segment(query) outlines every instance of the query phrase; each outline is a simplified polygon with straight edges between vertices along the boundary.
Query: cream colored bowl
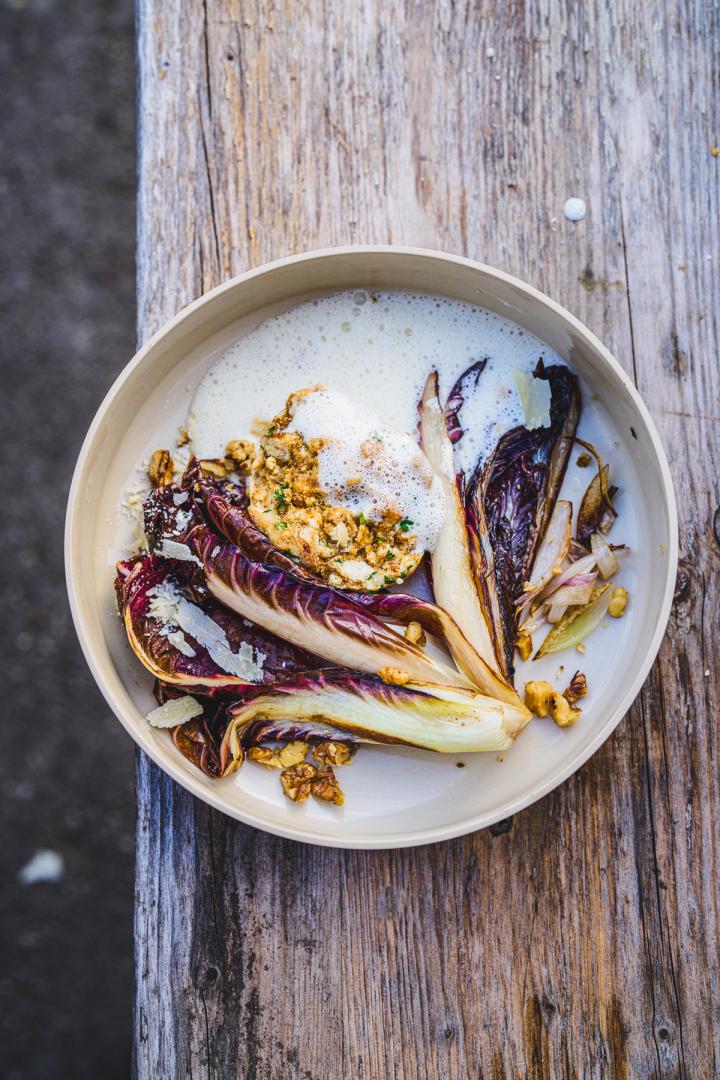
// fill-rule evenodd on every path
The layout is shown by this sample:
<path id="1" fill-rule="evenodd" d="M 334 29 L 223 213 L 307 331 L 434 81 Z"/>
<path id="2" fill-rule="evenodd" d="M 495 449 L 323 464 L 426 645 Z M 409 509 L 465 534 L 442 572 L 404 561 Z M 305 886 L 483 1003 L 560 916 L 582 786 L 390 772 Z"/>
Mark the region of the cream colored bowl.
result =
<path id="1" fill-rule="evenodd" d="M 636 697 L 656 656 L 669 614 L 677 565 L 677 517 L 669 469 L 655 427 L 635 387 L 607 350 L 577 319 L 551 300 L 511 276 L 469 260 L 432 251 L 393 247 L 355 247 L 319 251 L 281 260 L 235 278 L 192 303 L 155 335 L 122 372 L 100 407 L 81 449 L 69 497 L 66 531 L 66 562 L 69 597 L 78 636 L 94 677 L 115 714 L 139 746 L 174 779 L 207 803 L 238 819 L 277 834 L 312 843 L 361 848 L 397 847 L 438 841 L 485 827 L 530 805 L 572 774 L 608 737 Z M 400 288 L 446 295 L 483 306 L 515 320 L 572 363 L 581 378 L 585 397 L 614 438 L 614 470 L 623 489 L 617 539 L 630 539 L 633 550 L 624 573 L 632 597 L 626 616 L 589 638 L 587 656 L 565 653 L 547 659 L 539 677 L 564 663 L 568 678 L 582 662 L 592 689 L 581 719 L 568 731 L 559 730 L 550 720 L 534 720 L 506 755 L 445 756 L 407 749 L 362 748 L 352 767 L 341 770 L 346 803 L 339 809 L 312 801 L 296 806 L 285 799 L 275 776 L 249 764 L 225 781 L 211 781 L 177 753 L 167 732 L 150 729 L 143 717 L 152 705 L 149 678 L 129 651 L 115 605 L 112 583 L 124 523 L 118 509 L 139 462 L 158 446 L 171 445 L 199 380 L 227 345 L 271 314 L 316 294 L 358 287 Z M 264 371 L 248 371 L 248 385 L 265 377 Z"/>

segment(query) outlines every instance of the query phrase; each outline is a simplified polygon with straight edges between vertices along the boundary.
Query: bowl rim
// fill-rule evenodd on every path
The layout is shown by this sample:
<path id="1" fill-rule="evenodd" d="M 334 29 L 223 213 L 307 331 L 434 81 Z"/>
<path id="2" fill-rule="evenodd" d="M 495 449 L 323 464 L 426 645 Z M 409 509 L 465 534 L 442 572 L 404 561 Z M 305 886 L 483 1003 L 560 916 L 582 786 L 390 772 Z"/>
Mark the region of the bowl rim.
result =
<path id="1" fill-rule="evenodd" d="M 80 449 L 69 492 L 65 524 L 64 545 L 66 583 L 73 622 L 87 664 L 110 709 L 140 748 L 166 773 L 194 796 L 230 817 L 280 837 L 319 846 L 370 850 L 412 847 L 448 840 L 483 829 L 520 811 L 539 800 L 572 776 L 607 740 L 628 711 L 640 691 L 658 654 L 671 610 L 678 562 L 678 521 L 675 495 L 667 458 L 653 420 L 636 386 L 606 346 L 572 313 L 544 293 L 511 274 L 473 259 L 434 249 L 402 245 L 367 245 L 330 246 L 287 256 L 263 264 L 231 278 L 195 299 L 162 325 L 136 353 L 112 383 L 97 410 Z M 79 492 L 92 459 L 97 434 L 110 412 L 117 394 L 157 345 L 198 311 L 219 296 L 265 274 L 293 264 L 361 254 L 401 255 L 430 258 L 482 273 L 514 287 L 545 308 L 591 346 L 622 381 L 645 425 L 659 469 L 668 516 L 667 568 L 659 619 L 648 641 L 642 662 L 618 703 L 593 739 L 562 767 L 549 773 L 521 796 L 509 800 L 500 811 L 481 813 L 453 825 L 387 835 L 379 839 L 371 833 L 344 837 L 331 834 L 307 833 L 301 822 L 278 823 L 228 805 L 222 797 L 222 787 L 211 788 L 160 747 L 148 728 L 147 734 L 137 723 L 137 719 L 116 700 L 104 677 L 94 644 L 85 627 L 76 585 L 76 572 L 73 555 L 78 519 Z"/>

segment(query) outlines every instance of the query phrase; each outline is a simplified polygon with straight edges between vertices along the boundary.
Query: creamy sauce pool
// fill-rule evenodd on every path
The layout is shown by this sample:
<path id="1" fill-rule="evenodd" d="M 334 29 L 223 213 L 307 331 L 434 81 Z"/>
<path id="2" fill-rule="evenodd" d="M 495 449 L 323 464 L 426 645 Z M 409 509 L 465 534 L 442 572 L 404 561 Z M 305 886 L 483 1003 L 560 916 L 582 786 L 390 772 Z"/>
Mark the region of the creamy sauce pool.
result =
<path id="1" fill-rule="evenodd" d="M 352 290 L 308 301 L 268 320 L 232 345 L 201 381 L 193 399 L 187 422 L 193 451 L 200 458 L 221 457 L 229 440 L 252 437 L 257 420 L 267 421 L 281 410 L 289 393 L 321 382 L 349 397 L 356 406 L 373 411 L 390 428 L 417 437 L 417 404 L 429 370 L 438 369 L 442 402 L 458 377 L 474 360 L 489 358 L 478 388 L 461 413 L 466 433 L 455 448 L 456 465 L 468 473 L 491 453 L 503 432 L 526 421 L 516 373 L 533 371 L 540 357 L 548 364 L 565 362 L 543 342 L 510 320 L 469 303 L 442 297 L 397 291 Z"/>

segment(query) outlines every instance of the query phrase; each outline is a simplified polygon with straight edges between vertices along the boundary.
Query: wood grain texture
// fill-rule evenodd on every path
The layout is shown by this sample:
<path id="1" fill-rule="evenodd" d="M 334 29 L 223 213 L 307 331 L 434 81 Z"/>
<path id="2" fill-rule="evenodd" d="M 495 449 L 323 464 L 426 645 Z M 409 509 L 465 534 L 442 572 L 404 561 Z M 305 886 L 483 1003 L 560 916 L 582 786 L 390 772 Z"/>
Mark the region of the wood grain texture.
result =
<path id="1" fill-rule="evenodd" d="M 668 635 L 643 693 L 612 738 L 568 783 L 499 829 L 433 847 L 392 853 L 346 853 L 295 845 L 240 826 L 193 800 L 141 756 L 138 761 L 136 1070 L 139 1077 L 302 1078 L 306 1080 L 487 1077 L 711 1077 L 720 1074 L 718 681 L 720 527 L 718 318 L 720 246 L 719 158 L 718 5 L 699 0 L 672 3 L 446 0 L 139 0 L 139 337 L 144 340 L 181 306 L 229 275 L 293 251 L 345 242 L 395 242 L 437 247 L 475 257 L 522 277 L 566 305 L 600 336 L 634 377 L 664 437 L 680 501 L 682 566 Z M 565 221 L 561 207 L 570 194 L 586 198 L 589 214 L 579 225 Z"/>

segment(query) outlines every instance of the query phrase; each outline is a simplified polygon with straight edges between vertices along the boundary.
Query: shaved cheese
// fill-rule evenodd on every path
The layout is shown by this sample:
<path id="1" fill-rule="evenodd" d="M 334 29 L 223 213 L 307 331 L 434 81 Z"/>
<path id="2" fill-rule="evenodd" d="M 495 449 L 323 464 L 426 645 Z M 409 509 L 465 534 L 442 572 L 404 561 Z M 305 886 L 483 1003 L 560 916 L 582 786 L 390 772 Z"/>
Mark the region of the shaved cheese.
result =
<path id="1" fill-rule="evenodd" d="M 186 599 L 172 583 L 167 581 L 161 583 L 147 593 L 150 599 L 150 616 L 183 631 L 205 649 L 219 668 L 250 683 L 262 682 L 265 655 L 256 650 L 247 642 L 242 642 L 237 652 L 232 651 L 223 628 L 196 605 Z"/>
<path id="2" fill-rule="evenodd" d="M 196 652 L 188 643 L 182 631 L 166 632 L 167 639 L 179 652 L 188 657 L 192 657 L 196 656 Z"/>
<path id="3" fill-rule="evenodd" d="M 516 370 L 514 376 L 525 416 L 525 426 L 530 430 L 549 427 L 551 423 L 550 409 L 551 403 L 551 391 L 550 382 L 546 379 L 537 378 L 532 374 Z"/>
<path id="4" fill-rule="evenodd" d="M 146 715 L 146 721 L 152 726 L 158 728 L 170 728 L 185 723 L 194 718 L 203 714 L 203 706 L 193 698 L 189 696 L 184 696 L 180 698 L 172 699 L 154 709 Z"/>
<path id="5" fill-rule="evenodd" d="M 165 538 L 160 546 L 156 549 L 156 553 L 166 558 L 193 562 L 202 567 L 202 561 L 192 553 L 188 546 L 179 542 Z"/>

